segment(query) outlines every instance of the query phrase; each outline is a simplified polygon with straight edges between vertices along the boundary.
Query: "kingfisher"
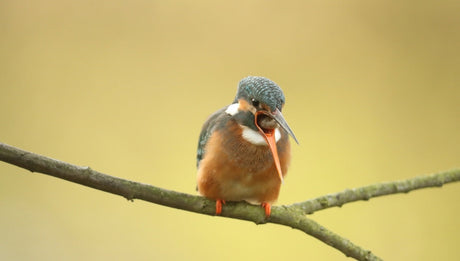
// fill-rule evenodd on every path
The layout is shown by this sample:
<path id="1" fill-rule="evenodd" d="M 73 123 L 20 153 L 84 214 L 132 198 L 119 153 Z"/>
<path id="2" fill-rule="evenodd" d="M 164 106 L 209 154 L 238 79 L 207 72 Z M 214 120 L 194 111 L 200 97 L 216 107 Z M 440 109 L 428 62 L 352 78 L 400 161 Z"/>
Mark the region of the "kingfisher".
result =
<path id="1" fill-rule="evenodd" d="M 298 143 L 297 139 L 284 118 L 281 112 L 285 102 L 285 97 L 280 87 L 274 82 L 264 77 L 256 76 L 248 76 L 240 81 L 233 103 L 217 111 L 208 118 L 202 128 L 199 138 L 197 153 L 197 189 L 200 194 L 215 201 L 216 215 L 221 215 L 223 205 L 227 201 L 245 201 L 252 204 L 259 204 L 264 208 L 267 218 L 271 213 L 271 205 L 276 201 L 290 162 L 290 151 L 289 134 Z"/>

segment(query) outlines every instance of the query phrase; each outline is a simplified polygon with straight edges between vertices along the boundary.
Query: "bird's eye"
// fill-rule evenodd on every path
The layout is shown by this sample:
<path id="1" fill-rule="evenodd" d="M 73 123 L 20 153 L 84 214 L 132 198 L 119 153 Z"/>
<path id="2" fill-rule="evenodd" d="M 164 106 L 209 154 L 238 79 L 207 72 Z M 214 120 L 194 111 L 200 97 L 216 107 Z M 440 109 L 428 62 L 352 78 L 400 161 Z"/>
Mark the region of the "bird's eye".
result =
<path id="1" fill-rule="evenodd" d="M 258 107 L 259 105 L 259 101 L 253 98 L 251 100 L 252 104 L 254 107 Z"/>

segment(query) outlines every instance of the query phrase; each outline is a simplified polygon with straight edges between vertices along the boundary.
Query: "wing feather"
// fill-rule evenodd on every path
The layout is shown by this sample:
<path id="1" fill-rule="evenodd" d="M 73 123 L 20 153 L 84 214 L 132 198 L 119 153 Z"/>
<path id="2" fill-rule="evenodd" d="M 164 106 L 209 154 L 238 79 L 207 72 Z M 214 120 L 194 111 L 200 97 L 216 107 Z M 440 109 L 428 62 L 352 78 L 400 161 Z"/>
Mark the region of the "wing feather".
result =
<path id="1" fill-rule="evenodd" d="M 205 154 L 205 149 L 207 142 L 211 136 L 218 126 L 219 121 L 218 120 L 222 117 L 231 117 L 225 113 L 224 112 L 227 107 L 225 107 L 221 109 L 212 114 L 206 121 L 203 126 L 200 134 L 199 139 L 197 151 L 197 169 L 198 167 L 200 162 L 203 158 Z"/>

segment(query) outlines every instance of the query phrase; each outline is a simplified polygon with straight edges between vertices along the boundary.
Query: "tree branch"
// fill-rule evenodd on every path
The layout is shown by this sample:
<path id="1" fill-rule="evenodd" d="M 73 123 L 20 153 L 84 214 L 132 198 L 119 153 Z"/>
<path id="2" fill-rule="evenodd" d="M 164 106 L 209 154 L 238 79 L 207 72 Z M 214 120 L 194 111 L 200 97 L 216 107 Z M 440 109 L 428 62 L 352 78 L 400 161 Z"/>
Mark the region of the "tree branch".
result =
<path id="1" fill-rule="evenodd" d="M 379 183 L 352 189 L 347 189 L 338 193 L 322 196 L 302 202 L 293 204 L 288 207 L 298 208 L 305 214 L 311 214 L 317 211 L 333 207 L 340 207 L 347 203 L 363 200 L 368 200 L 372 198 L 393 194 L 404 193 L 419 189 L 433 187 L 441 187 L 445 184 L 460 181 L 460 169 L 453 169 L 451 170 L 423 176 L 419 176 L 405 180 L 381 183 Z"/>
<path id="2" fill-rule="evenodd" d="M 222 216 L 226 217 L 251 221 L 257 224 L 274 223 L 291 227 L 302 231 L 339 250 L 347 256 L 360 260 L 381 260 L 369 251 L 365 250 L 306 217 L 304 213 L 312 213 L 319 210 L 359 200 L 366 200 L 372 197 L 405 192 L 426 187 L 441 186 L 446 183 L 460 181 L 460 169 L 441 173 L 425 177 L 419 177 L 403 181 L 383 183 L 345 191 L 287 206 L 273 206 L 271 216 L 267 219 L 262 208 L 242 202 L 228 202 L 222 212 Z M 149 185 L 107 175 L 85 167 L 78 166 L 29 152 L 4 144 L 0 142 L 0 160 L 34 172 L 38 172 L 111 193 L 125 197 L 129 200 L 138 199 L 170 207 L 208 215 L 215 215 L 215 202 L 203 197 L 168 190 Z"/>

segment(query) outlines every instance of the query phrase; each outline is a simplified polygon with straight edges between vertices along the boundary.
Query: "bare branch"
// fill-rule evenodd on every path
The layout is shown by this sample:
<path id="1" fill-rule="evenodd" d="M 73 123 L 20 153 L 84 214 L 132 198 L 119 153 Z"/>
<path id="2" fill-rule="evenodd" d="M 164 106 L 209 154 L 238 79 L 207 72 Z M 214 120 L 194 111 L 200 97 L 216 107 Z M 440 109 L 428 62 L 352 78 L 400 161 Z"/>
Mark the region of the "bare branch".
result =
<path id="1" fill-rule="evenodd" d="M 441 187 L 445 184 L 460 181 L 460 168 L 442 172 L 429 175 L 419 176 L 405 180 L 381 183 L 375 184 L 353 189 L 349 189 L 333 194 L 323 196 L 302 202 L 290 205 L 290 207 L 298 208 L 305 214 L 311 214 L 319 210 L 334 207 L 340 207 L 347 203 L 363 200 L 368 200 L 375 197 L 401 193 L 407 193 L 414 190 L 432 187 Z"/>
<path id="2" fill-rule="evenodd" d="M 22 150 L 5 144 L 0 143 L 0 160 L 29 170 L 33 172 L 39 172 L 107 192 L 122 196 L 129 200 L 138 199 L 170 207 L 208 215 L 215 215 L 215 202 L 203 197 L 186 194 L 164 189 L 149 185 L 107 175 L 85 167 L 78 166 Z M 273 223 L 284 225 L 301 230 L 310 235 L 341 251 L 347 256 L 360 260 L 381 260 L 369 251 L 363 249 L 344 238 L 321 226 L 296 209 L 285 207 L 273 207 L 271 216 L 267 219 L 262 208 L 242 202 L 228 202 L 222 212 L 222 216 L 255 222 L 256 224 Z"/>
<path id="3" fill-rule="evenodd" d="M 460 180 L 460 170 L 454 170 L 423 177 L 419 177 L 403 181 L 383 183 L 345 191 L 287 206 L 273 206 L 270 218 L 265 218 L 264 211 L 259 207 L 242 202 L 227 202 L 221 216 L 255 222 L 257 224 L 274 223 L 291 227 L 302 231 L 339 250 L 347 256 L 360 260 L 381 260 L 369 251 L 365 250 L 306 217 L 304 213 L 311 213 L 315 211 L 359 200 L 363 200 L 379 196 L 410 191 L 416 189 L 435 186 L 441 186 L 446 183 Z M 5 144 L 0 143 L 0 160 L 34 172 L 38 172 L 111 193 L 125 197 L 129 200 L 138 199 L 170 207 L 213 216 L 215 212 L 215 202 L 203 197 L 168 190 L 149 185 L 107 175 L 85 167 L 78 166 L 22 150 Z"/>

